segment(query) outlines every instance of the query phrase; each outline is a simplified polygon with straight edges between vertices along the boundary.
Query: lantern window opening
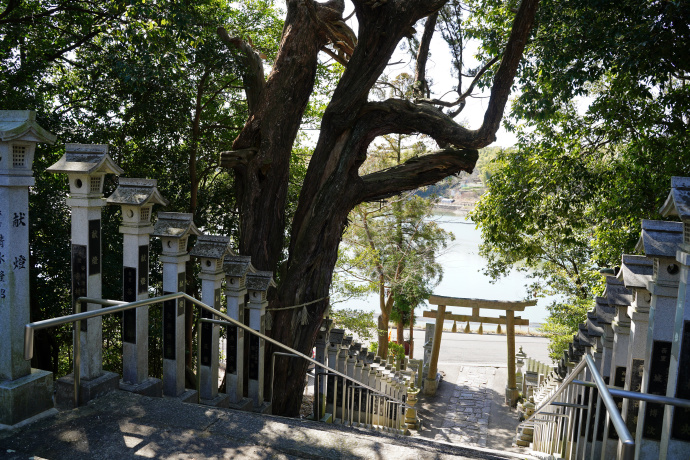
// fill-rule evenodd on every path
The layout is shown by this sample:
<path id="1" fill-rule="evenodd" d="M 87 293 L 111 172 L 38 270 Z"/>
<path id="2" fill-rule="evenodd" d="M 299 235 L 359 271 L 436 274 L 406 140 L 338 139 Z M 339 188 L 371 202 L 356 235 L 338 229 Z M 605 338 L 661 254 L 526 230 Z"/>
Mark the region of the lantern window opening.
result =
<path id="1" fill-rule="evenodd" d="M 690 222 L 684 222 L 683 225 L 683 242 L 687 244 L 690 244 Z"/>
<path id="2" fill-rule="evenodd" d="M 28 152 L 28 147 L 23 145 L 13 145 L 12 154 L 12 164 L 14 168 L 22 168 L 26 167 L 26 156 Z"/>
<path id="3" fill-rule="evenodd" d="M 145 222 L 150 220 L 151 208 L 149 207 L 142 207 L 140 211 L 140 220 Z"/>
<path id="4" fill-rule="evenodd" d="M 89 192 L 92 193 L 99 193 L 101 188 L 101 177 L 97 176 L 95 177 L 91 177 L 90 180 L 90 185 Z"/>
<path id="5" fill-rule="evenodd" d="M 653 279 L 658 279 L 659 263 L 659 259 L 655 258 L 654 260 L 653 269 Z"/>
<path id="6" fill-rule="evenodd" d="M 187 238 L 182 238 L 179 240 L 179 244 L 178 248 L 180 252 L 186 252 L 187 244 Z"/>

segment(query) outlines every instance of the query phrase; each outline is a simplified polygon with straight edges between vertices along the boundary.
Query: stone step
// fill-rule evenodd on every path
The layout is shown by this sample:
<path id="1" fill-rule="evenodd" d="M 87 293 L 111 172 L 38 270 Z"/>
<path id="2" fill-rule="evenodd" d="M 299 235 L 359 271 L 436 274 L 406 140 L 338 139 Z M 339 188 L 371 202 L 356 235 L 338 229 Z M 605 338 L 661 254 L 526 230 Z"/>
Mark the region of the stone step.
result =
<path id="1" fill-rule="evenodd" d="M 120 391 L 115 391 L 80 408 L 62 412 L 14 431 L 0 432 L 0 456 L 7 460 L 17 460 L 31 457 L 55 460 L 76 460 L 98 458 L 136 459 L 145 458 L 191 458 L 200 459 L 223 458 L 260 459 L 270 458 L 293 459 L 367 458 L 400 460 L 425 458 L 444 459 L 524 459 L 526 455 L 435 442 L 427 439 L 376 433 L 335 425 L 190 404 L 173 399 L 148 397 Z"/>

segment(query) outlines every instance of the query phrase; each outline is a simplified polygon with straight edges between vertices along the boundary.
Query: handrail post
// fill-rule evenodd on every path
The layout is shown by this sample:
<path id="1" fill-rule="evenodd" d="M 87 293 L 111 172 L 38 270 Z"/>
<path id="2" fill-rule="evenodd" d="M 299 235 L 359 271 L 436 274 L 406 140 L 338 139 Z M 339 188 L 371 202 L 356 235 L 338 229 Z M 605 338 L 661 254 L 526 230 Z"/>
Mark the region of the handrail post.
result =
<path id="1" fill-rule="evenodd" d="M 74 388 L 73 392 L 74 404 L 74 408 L 79 407 L 80 395 L 80 378 L 81 356 L 81 350 L 80 343 L 81 339 L 80 335 L 81 329 L 81 321 L 78 320 L 73 323 L 73 347 L 74 353 L 73 368 Z M 81 313 L 81 303 L 78 299 L 75 305 L 77 313 Z"/>

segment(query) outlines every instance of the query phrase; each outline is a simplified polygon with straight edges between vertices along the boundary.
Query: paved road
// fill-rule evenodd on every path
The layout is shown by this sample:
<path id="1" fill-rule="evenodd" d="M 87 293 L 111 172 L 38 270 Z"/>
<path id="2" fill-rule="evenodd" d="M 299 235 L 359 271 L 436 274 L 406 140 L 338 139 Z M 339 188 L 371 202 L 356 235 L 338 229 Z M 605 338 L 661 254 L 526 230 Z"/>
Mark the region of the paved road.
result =
<path id="1" fill-rule="evenodd" d="M 439 369 L 443 370 L 443 363 L 456 364 L 465 363 L 477 365 L 485 364 L 503 366 L 507 366 L 507 343 L 505 335 L 487 334 L 482 335 L 476 334 L 454 333 L 447 331 L 442 334 L 441 348 L 439 358 Z M 548 355 L 548 339 L 543 337 L 529 336 L 516 336 L 516 353 L 521 345 L 525 353 L 530 357 L 541 361 L 550 365 L 551 361 Z M 414 351 L 414 358 L 422 359 L 423 353 L 424 330 L 415 330 L 414 335 L 415 342 Z"/>

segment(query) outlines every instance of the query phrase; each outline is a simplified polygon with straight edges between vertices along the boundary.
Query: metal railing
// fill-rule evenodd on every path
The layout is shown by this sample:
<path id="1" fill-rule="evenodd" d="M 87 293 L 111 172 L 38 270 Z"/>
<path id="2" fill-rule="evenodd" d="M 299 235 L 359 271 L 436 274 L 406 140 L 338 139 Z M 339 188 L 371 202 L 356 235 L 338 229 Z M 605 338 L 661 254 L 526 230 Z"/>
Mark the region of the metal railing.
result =
<path id="1" fill-rule="evenodd" d="M 598 442 L 598 436 L 601 411 L 606 410 L 601 444 L 602 456 L 608 442 L 610 423 L 614 428 L 620 443 L 617 453 L 618 458 L 624 460 L 633 460 L 635 451 L 635 439 L 631 434 L 613 398 L 622 398 L 662 404 L 685 408 L 690 408 L 690 400 L 686 400 L 664 396 L 636 392 L 608 387 L 596 367 L 594 359 L 589 355 L 585 355 L 583 360 L 575 367 L 558 387 L 535 411 L 529 418 L 519 424 L 516 430 L 516 436 L 523 427 L 533 426 L 533 435 L 532 450 L 552 455 L 558 453 L 565 458 L 595 458 L 594 442 Z M 595 390 L 590 392 L 588 401 L 584 404 L 573 403 L 574 389 L 581 386 Z M 585 366 L 593 381 L 585 381 L 578 378 L 585 370 Z M 596 399 L 595 417 L 591 417 L 594 399 Z M 545 412 L 550 407 L 557 412 Z M 589 447 L 590 457 L 586 456 Z M 590 426 L 593 419 L 594 425 Z"/>
<path id="2" fill-rule="evenodd" d="M 393 424 L 393 420 L 402 421 L 402 413 L 408 406 L 405 401 L 384 393 L 328 366 L 262 334 L 245 326 L 241 325 L 247 330 L 288 351 L 287 353 L 281 352 L 273 352 L 271 359 L 271 399 L 272 401 L 275 375 L 274 369 L 276 356 L 282 356 L 290 358 L 303 358 L 324 370 L 315 372 L 314 391 L 314 417 L 317 422 L 325 414 L 321 414 L 320 388 L 322 388 L 320 379 L 330 376 L 337 377 L 345 380 L 340 384 L 343 389 L 341 402 L 341 423 L 345 424 L 349 420 L 350 425 L 354 425 L 354 417 L 357 412 L 359 426 L 395 428 Z M 240 322 L 201 318 L 200 321 L 225 326 L 240 326 Z M 338 381 L 334 378 L 333 398 L 332 403 L 334 421 L 336 418 L 336 410 L 338 390 Z M 355 389 L 357 389 L 361 398 L 361 392 L 365 392 L 367 410 L 361 411 L 361 399 L 355 405 Z M 384 407 L 379 418 L 374 417 L 373 413 L 369 414 L 369 408 L 374 409 L 374 401 L 378 402 L 376 407 Z M 365 423 L 361 422 L 361 413 L 365 412 Z M 399 409 L 394 413 L 391 407 Z M 374 423 L 376 421 L 385 423 Z"/>
<path id="3" fill-rule="evenodd" d="M 330 373 L 353 383 L 394 402 L 402 408 L 407 407 L 404 401 L 383 393 L 317 361 L 306 355 L 284 344 L 261 333 L 200 301 L 182 292 L 178 292 L 132 302 L 128 302 L 82 297 L 78 298 L 75 305 L 76 313 L 72 314 L 30 323 L 25 326 L 24 343 L 24 358 L 29 361 L 33 356 L 34 334 L 36 330 L 45 329 L 71 323 L 73 327 L 73 340 L 74 358 L 73 362 L 74 388 L 74 406 L 79 407 L 80 368 L 81 356 L 80 341 L 81 321 L 89 319 L 123 312 L 145 306 L 157 305 L 169 300 L 184 299 L 222 319 L 199 318 L 199 321 L 238 327 L 276 346 L 288 351 L 292 355 L 305 359 Z M 104 305 L 106 308 L 82 312 L 81 307 L 85 303 Z M 271 399 L 273 389 L 271 385 Z"/>

